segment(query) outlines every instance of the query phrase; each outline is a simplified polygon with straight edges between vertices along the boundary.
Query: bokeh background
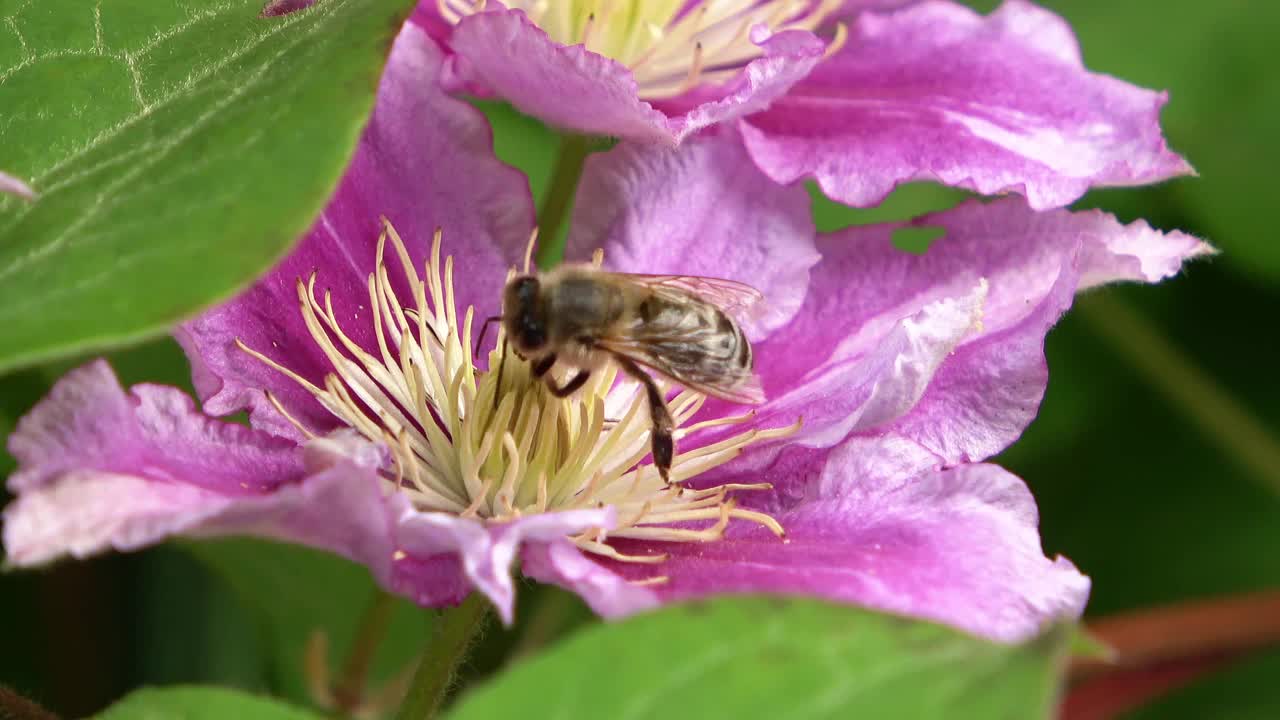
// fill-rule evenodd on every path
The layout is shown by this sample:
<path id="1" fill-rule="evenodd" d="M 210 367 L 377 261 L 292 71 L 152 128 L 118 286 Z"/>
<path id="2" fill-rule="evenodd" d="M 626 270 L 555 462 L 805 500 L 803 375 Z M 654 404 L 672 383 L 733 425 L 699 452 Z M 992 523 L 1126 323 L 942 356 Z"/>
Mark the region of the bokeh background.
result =
<path id="1" fill-rule="evenodd" d="M 1280 326 L 1280 243 L 1274 235 L 1280 92 L 1274 48 L 1280 5 L 1262 0 L 1046 0 L 1076 26 L 1089 67 L 1172 93 L 1163 118 L 1171 144 L 1189 158 L 1201 175 L 1151 188 L 1094 192 L 1078 204 L 1204 236 L 1223 252 L 1163 286 L 1110 289 L 1087 296 L 1048 338 L 1051 383 L 1038 420 L 999 461 L 1028 480 L 1040 503 L 1045 549 L 1066 554 L 1095 580 L 1089 616 L 1280 586 L 1280 351 L 1273 340 Z M 63 564 L 45 571 L 0 574 L 0 681 L 71 717 L 91 713 L 138 685 L 201 681 L 272 691 L 305 701 L 304 649 L 314 630 L 324 628 L 335 673 L 359 624 L 382 616 L 365 570 L 310 551 L 246 540 L 199 544 L 175 543 L 137 554 Z M 1137 712 L 1136 718 L 1280 718 L 1280 651 L 1253 656 Z M 518 628 L 511 632 L 490 631 L 466 673 L 473 678 L 492 671 L 506 652 L 527 650 L 590 619 L 576 601 L 554 590 L 525 586 Z M 528 172 L 536 194 L 543 190 L 556 144 L 549 131 L 499 105 L 483 106 L 495 123 L 499 155 Z M 814 196 L 820 228 L 900 218 L 953 204 L 960 194 L 920 184 L 902 189 L 875 211 L 851 211 Z M 154 381 L 189 386 L 185 359 L 167 339 L 110 356 L 124 382 Z M 426 614 L 396 601 L 373 675 L 378 683 L 406 668 L 425 636 Z M 65 371 L 83 359 L 0 376 L 0 437 Z M 0 453 L 0 476 L 11 470 L 12 460 Z M 988 11 L 996 2 L 971 3 Z"/>

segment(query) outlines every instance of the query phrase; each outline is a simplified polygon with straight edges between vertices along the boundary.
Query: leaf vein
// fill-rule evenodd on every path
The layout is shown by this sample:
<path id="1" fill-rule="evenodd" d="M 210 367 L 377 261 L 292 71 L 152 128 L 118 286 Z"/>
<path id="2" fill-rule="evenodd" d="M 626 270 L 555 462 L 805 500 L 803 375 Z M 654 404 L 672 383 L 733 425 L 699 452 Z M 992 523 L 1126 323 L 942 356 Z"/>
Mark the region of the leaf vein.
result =
<path id="1" fill-rule="evenodd" d="M 834 683 L 830 690 L 818 696 L 806 706 L 799 708 L 797 714 L 791 716 L 792 720 L 798 720 L 817 717 L 830 717 L 834 713 L 848 710 L 850 704 L 855 698 L 897 678 L 921 672 L 934 666 L 963 659 L 968 651 L 964 646 L 957 644 L 948 644 L 931 653 L 903 656 L 897 662 L 881 664 L 860 674 L 854 683 Z"/>
<path id="2" fill-rule="evenodd" d="M 35 184 L 39 185 L 41 180 L 75 161 L 85 154 L 130 128 L 170 103 L 184 98 L 186 91 L 199 82 L 225 69 L 272 38 L 301 21 L 277 23 L 239 49 L 224 54 L 220 60 L 191 75 L 182 83 L 152 103 L 143 107 L 140 112 L 125 119 L 95 136 L 84 145 L 49 167 L 34 174 Z M 335 14 L 351 0 L 340 0 L 339 2 L 327 3 L 322 6 L 328 8 L 327 12 L 311 13 L 299 17 L 312 21 L 310 34 L 315 34 L 323 24 L 322 18 Z M 236 7 L 238 3 L 227 3 L 204 10 L 200 19 L 207 19 L 217 13 Z M 130 53 L 134 60 L 152 50 L 159 42 Z M 183 29 L 189 29 L 195 22 L 184 24 Z M 173 33 L 168 33 L 164 39 L 172 38 Z M 282 53 L 276 55 L 273 61 L 280 57 Z M 0 74 L 0 84 L 5 76 Z M 271 63 L 264 63 L 264 67 L 269 67 Z M 296 46 L 296 42 L 288 48 Z"/>
<path id="3" fill-rule="evenodd" d="M 207 125 L 229 106 L 256 86 L 279 59 L 318 32 L 320 23 L 311 25 L 310 32 L 297 34 L 293 42 L 284 45 L 274 57 L 263 63 L 238 87 L 214 104 L 169 141 L 157 144 L 155 152 L 109 183 L 102 189 L 81 215 L 47 243 L 10 262 L 7 267 L 0 269 L 0 280 L 24 271 L 30 265 L 63 248 L 67 238 L 94 219 L 102 209 L 107 199 L 123 186 L 144 172 Z M 34 300 L 23 303 L 11 303 L 0 312 L 0 317 L 18 315 L 34 304 Z M 48 302 L 50 295 L 39 298 L 40 303 Z"/>
<path id="4" fill-rule="evenodd" d="M 101 0 L 97 0 L 93 8 L 95 32 L 95 49 L 98 54 L 105 54 L 103 39 L 101 12 Z"/>

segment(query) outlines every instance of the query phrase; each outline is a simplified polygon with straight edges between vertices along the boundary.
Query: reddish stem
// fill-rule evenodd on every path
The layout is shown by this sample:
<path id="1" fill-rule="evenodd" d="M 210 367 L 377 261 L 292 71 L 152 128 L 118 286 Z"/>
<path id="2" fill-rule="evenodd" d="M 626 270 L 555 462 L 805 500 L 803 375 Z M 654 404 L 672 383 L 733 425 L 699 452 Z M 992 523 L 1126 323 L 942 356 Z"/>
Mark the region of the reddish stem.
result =
<path id="1" fill-rule="evenodd" d="M 1085 659 L 1073 662 L 1070 671 L 1071 681 L 1079 681 L 1099 673 L 1109 673 L 1129 668 L 1142 668 L 1166 661 L 1179 661 L 1210 656 L 1233 655 L 1243 651 L 1280 644 L 1280 591 L 1263 592 L 1142 610 L 1109 617 L 1089 623 L 1088 628 L 1093 635 L 1116 651 L 1115 662 Z"/>
<path id="2" fill-rule="evenodd" d="M 1073 661 L 1069 671 L 1070 689 L 1062 705 L 1061 717 L 1065 720 L 1108 720 L 1214 672 L 1251 651 L 1280 644 L 1280 591 L 1271 591 L 1131 612 L 1088 623 L 1089 632 L 1116 652 L 1113 661 L 1086 659 Z"/>

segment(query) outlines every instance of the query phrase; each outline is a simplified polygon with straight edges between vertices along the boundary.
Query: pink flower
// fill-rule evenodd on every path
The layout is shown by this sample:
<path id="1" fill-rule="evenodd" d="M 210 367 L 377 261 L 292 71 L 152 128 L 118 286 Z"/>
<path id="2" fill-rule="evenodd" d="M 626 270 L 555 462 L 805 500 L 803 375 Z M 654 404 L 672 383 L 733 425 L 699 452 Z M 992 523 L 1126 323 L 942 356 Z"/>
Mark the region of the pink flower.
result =
<path id="1" fill-rule="evenodd" d="M 410 24 L 395 43 L 370 125 L 336 194 L 296 251 L 248 292 L 180 328 L 204 411 L 175 388 L 146 385 L 123 389 L 102 360 L 68 374 L 19 425 L 8 444 L 20 466 L 8 482 L 17 499 L 4 511 L 7 561 L 22 566 L 148 545 L 172 535 L 254 534 L 322 547 L 368 566 L 378 582 L 427 606 L 455 603 L 475 589 L 488 595 L 508 622 L 514 612 L 513 562 L 529 577 L 570 588 L 606 617 L 622 615 L 674 599 L 745 590 L 814 595 L 944 622 L 1003 641 L 1025 638 L 1051 618 L 1081 613 L 1090 584 L 1068 561 L 1043 556 L 1034 502 L 1019 478 L 982 461 L 1012 442 L 1032 418 L 1046 385 L 1043 336 L 1080 290 L 1113 281 L 1157 282 L 1209 248 L 1194 238 L 1120 223 L 1101 213 L 1033 212 L 1022 198 L 970 204 L 914 222 L 947 233 L 924 257 L 894 251 L 889 225 L 815 236 L 803 188 L 779 188 L 752 161 L 734 128 L 701 135 L 677 150 L 627 144 L 588 160 L 568 250 L 581 261 L 600 243 L 608 266 L 619 271 L 719 276 L 749 282 L 765 293 L 771 310 L 749 326 L 768 401 L 751 412 L 672 388 L 679 443 L 670 486 L 646 463 L 648 426 L 636 388 L 604 374 L 568 400 L 554 399 L 510 356 L 502 381 L 472 354 L 474 320 L 496 311 L 507 267 L 518 263 L 534 218 L 525 180 L 495 160 L 483 117 L 439 89 L 445 58 L 427 34 Z M 214 418 L 248 408 L 252 428 Z"/>
<path id="2" fill-rule="evenodd" d="M 949 0 L 692 0 L 578 0 L 489 2 L 444 0 L 422 3 L 414 18 L 452 52 L 449 79 L 457 88 L 503 98 L 522 111 L 568 131 L 676 146 L 701 129 L 718 125 L 736 128 L 753 164 L 778 184 L 814 178 L 830 198 L 855 206 L 874 206 L 899 184 L 915 180 L 935 181 L 985 194 L 1020 193 L 1035 210 L 1064 206 L 1094 186 L 1141 185 L 1192 172 L 1188 163 L 1167 148 L 1157 117 L 1167 97 L 1085 69 L 1071 28 L 1059 17 L 1024 0 L 1008 0 L 987 18 Z"/>

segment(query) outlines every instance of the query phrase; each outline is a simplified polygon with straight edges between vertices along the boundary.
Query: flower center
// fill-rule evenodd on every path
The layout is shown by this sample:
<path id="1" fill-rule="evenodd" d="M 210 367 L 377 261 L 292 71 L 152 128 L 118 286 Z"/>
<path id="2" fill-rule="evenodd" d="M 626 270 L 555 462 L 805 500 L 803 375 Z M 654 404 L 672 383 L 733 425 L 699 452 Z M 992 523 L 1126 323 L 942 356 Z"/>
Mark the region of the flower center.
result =
<path id="1" fill-rule="evenodd" d="M 727 484 L 699 489 L 683 487 L 682 482 L 735 458 L 749 443 L 793 434 L 800 425 L 765 430 L 751 429 L 676 455 L 667 484 L 647 461 L 651 426 L 642 389 L 609 367 L 594 376 L 576 395 L 556 399 L 530 371 L 529 364 L 508 351 L 501 334 L 489 358 L 489 372 L 475 368 L 471 351 L 474 308 L 468 308 L 460 323 L 456 312 L 452 256 L 441 262 L 438 229 L 421 279 L 400 237 L 387 221 L 378 243 L 376 267 L 367 282 L 376 356 L 343 333 L 327 290 L 321 303 L 316 294 L 316 274 L 296 284 L 301 312 L 312 337 L 335 368 L 319 387 L 237 340 L 241 349 L 300 383 L 330 412 L 368 439 L 388 446 L 394 465 L 382 471 L 389 486 L 407 494 L 419 510 L 449 513 L 490 522 L 506 522 L 530 513 L 612 506 L 619 522 L 612 530 L 597 529 L 572 538 L 582 549 L 623 561 L 661 562 L 665 555 L 622 555 L 606 542 L 609 537 L 695 542 L 719 539 L 733 518 L 758 523 L 782 537 L 783 529 L 770 515 L 737 507 L 732 492 L 770 489 L 769 483 Z M 750 414 L 686 424 L 704 403 L 705 396 L 685 388 L 669 400 L 677 440 L 711 427 L 748 423 Z M 409 296 L 405 303 L 393 288 L 384 255 L 389 241 L 402 267 Z M 316 434 L 293 419 L 272 395 L 273 405 L 310 438 Z"/>
<path id="2" fill-rule="evenodd" d="M 522 10 L 555 41 L 565 45 L 581 44 L 592 51 L 616 60 L 631 69 L 639 85 L 641 97 L 659 99 L 678 95 L 700 84 L 726 81 L 743 66 L 763 53 L 750 39 L 751 29 L 761 25 L 774 32 L 795 29 L 814 31 L 844 0 L 632 0 L 508 0 L 506 6 Z M 450 23 L 485 9 L 486 0 L 438 0 L 439 13 Z M 827 52 L 833 52 L 843 43 L 844 33 L 841 25 Z"/>

